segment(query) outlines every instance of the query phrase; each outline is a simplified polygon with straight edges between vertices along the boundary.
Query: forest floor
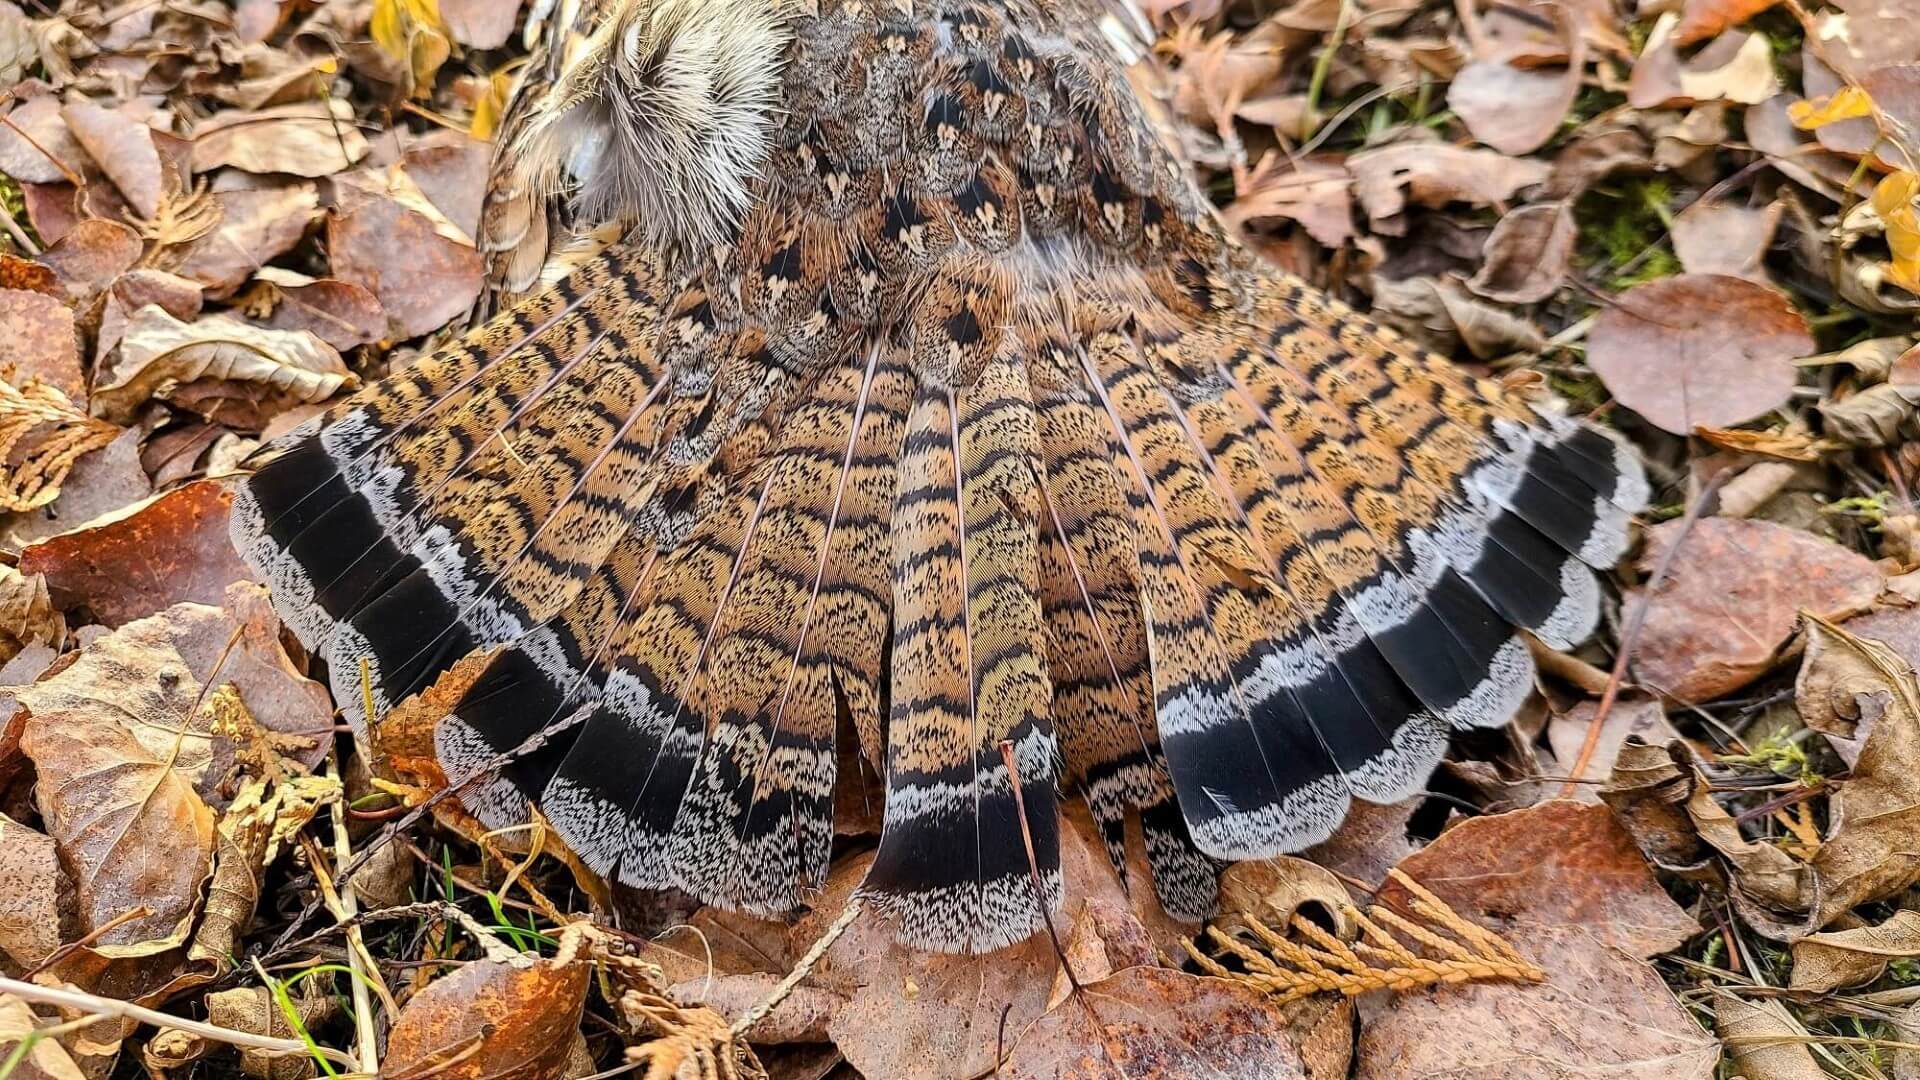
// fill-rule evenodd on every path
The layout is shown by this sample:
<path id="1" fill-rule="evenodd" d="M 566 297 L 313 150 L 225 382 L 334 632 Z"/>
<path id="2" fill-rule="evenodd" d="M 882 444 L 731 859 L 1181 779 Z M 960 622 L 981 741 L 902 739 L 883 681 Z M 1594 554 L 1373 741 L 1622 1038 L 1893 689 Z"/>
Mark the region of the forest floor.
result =
<path id="1" fill-rule="evenodd" d="M 865 919 L 834 925 L 872 850 L 855 828 L 811 911 L 790 924 L 610 893 L 538 830 L 489 834 L 433 794 L 436 771 L 397 739 L 372 755 L 341 737 L 334 703 L 227 542 L 228 472 L 258 443 L 462 329 L 489 286 L 485 212 L 491 143 L 529 46 L 574 8 L 509 0 L 19 0 L 0 6 L 0 1077 L 665 1077 L 1170 1076 L 1357 1078 L 1920 1078 L 1920 441 L 1920 0 L 1138 0 L 1155 39 L 1134 67 L 1136 83 L 1198 166 L 1227 222 L 1269 259 L 1478 370 L 1548 387 L 1640 448 L 1656 483 L 1635 551 L 1614 576 L 1600 639 L 1571 655 L 1540 650 L 1541 688 L 1509 727 L 1458 739 L 1426 793 L 1398 806 L 1362 807 L 1327 845 L 1229 872 L 1221 918 L 1204 930 L 1174 922 L 1116 879 L 1089 820 L 1070 814 L 1062 839 L 1070 899 L 1052 934 L 984 959 L 914 955 Z M 401 708 L 417 732 L 447 706 L 430 694 Z"/>

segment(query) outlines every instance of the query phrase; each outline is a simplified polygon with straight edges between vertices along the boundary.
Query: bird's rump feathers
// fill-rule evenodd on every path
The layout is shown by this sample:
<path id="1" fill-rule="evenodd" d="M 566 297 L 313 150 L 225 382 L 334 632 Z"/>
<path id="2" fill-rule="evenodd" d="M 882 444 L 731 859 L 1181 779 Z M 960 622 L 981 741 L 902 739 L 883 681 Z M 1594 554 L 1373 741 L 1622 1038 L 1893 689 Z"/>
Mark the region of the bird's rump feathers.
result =
<path id="1" fill-rule="evenodd" d="M 556 286 L 275 442 L 235 501 L 235 540 L 271 583 L 290 626 L 331 668 L 342 707 L 359 731 L 479 648 L 498 647 L 436 736 L 440 760 L 469 807 L 493 827 L 524 820 L 530 799 L 590 867 L 613 879 L 766 914 L 790 911 L 826 878 L 844 737 L 885 777 L 884 825 L 864 893 L 919 947 L 980 951 L 1025 937 L 1060 891 L 1055 793 L 1084 797 L 1117 863 L 1136 815 L 1162 904 L 1183 917 L 1211 909 L 1217 861 L 1300 849 L 1328 836 L 1355 797 L 1390 802 L 1420 788 L 1455 729 L 1506 722 L 1534 681 L 1523 631 L 1564 647 L 1590 634 L 1600 609 L 1593 568 L 1612 565 L 1646 491 L 1638 463 L 1611 436 L 1484 382 L 1254 260 L 1224 236 L 1183 167 L 1161 146 L 1096 30 L 1049 0 L 820 0 L 817 12 L 764 0 L 715 4 L 779 46 L 770 103 L 753 108 L 765 152 L 724 158 L 744 196 L 736 211 L 692 197 L 673 212 L 705 215 L 699 228 L 642 229 Z M 621 26 L 698 16 L 677 0 L 636 0 Z M 666 78 L 674 37 L 628 50 L 656 60 L 622 79 Z M 633 209 L 672 199 L 658 168 L 622 178 L 649 188 Z M 606 90 L 571 78 L 562 112 Z"/>

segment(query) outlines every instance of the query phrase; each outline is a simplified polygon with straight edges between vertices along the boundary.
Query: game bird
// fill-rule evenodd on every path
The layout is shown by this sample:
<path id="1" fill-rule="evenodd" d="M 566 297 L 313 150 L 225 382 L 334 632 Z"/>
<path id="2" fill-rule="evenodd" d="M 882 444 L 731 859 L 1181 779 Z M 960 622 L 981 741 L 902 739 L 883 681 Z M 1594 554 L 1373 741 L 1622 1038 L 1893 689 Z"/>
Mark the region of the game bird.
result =
<path id="1" fill-rule="evenodd" d="M 1527 635 L 1562 649 L 1588 638 L 1647 484 L 1631 450 L 1542 396 L 1486 381 L 1264 263 L 1233 240 L 1132 91 L 1097 0 L 626 0 L 612 5 L 504 149 L 527 190 L 565 197 L 578 220 L 622 222 L 622 239 L 506 312 L 266 446 L 234 501 L 234 536 L 296 636 L 329 667 L 337 701 L 357 733 L 476 653 L 483 665 L 435 732 L 437 758 L 468 809 L 491 828 L 526 821 L 533 806 L 586 864 L 609 880 L 763 915 L 792 913 L 824 883 L 835 842 L 835 787 L 862 757 L 885 778 L 879 841 L 859 895 L 914 948 L 979 953 L 1026 938 L 1061 899 L 1057 800 L 1083 798 L 1117 865 L 1137 824 L 1161 905 L 1187 919 L 1212 911 L 1221 862 L 1296 851 L 1329 837 L 1355 799 L 1393 803 L 1421 789 L 1454 732 L 1506 723 L 1535 683 Z"/>

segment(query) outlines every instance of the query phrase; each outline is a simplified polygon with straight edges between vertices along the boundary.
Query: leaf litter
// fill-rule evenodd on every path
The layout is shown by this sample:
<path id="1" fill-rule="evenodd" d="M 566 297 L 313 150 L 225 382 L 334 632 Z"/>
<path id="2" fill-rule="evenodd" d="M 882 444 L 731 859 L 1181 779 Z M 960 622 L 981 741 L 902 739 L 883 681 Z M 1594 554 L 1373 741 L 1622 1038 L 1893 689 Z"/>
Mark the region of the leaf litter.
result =
<path id="1" fill-rule="evenodd" d="M 488 281 L 532 282 L 547 254 L 545 223 L 489 221 L 488 152 L 529 44 L 563 42 L 573 7 L 500 0 L 49 6 L 0 4 L 0 341 L 0 689 L 0 979 L 0 1061 L 50 1077 L 310 1076 L 364 1067 L 392 1076 L 580 1077 L 626 1066 L 652 1076 L 1475 1076 L 1916 1076 L 1920 797 L 1913 662 L 1920 653 L 1920 353 L 1920 81 L 1913 21 L 1872 0 L 1689 0 L 1672 4 L 1190 0 L 1140 2 L 1157 40 L 1135 74 L 1236 231 L 1261 255 L 1487 375 L 1545 386 L 1635 442 L 1657 482 L 1642 550 L 1616 571 L 1601 643 L 1539 656 L 1540 696 L 1507 731 L 1458 740 L 1427 795 L 1357 812 L 1308 856 L 1236 867 L 1220 920 L 1177 924 L 1154 907 L 1136 834 L 1124 888 L 1084 814 L 1062 822 L 1071 896 L 1056 930 L 988 959 L 914 956 L 857 919 L 789 986 L 810 945 L 835 928 L 871 843 L 872 814 L 850 816 L 828 888 L 792 926 L 618 892 L 580 872 L 541 828 L 489 835 L 444 803 L 392 833 L 443 781 L 417 746 L 358 747 L 337 732 L 329 693 L 225 546 L 223 474 L 254 444 L 397 366 L 491 300 Z M 439 688 L 400 707 L 424 741 L 446 704 Z"/>

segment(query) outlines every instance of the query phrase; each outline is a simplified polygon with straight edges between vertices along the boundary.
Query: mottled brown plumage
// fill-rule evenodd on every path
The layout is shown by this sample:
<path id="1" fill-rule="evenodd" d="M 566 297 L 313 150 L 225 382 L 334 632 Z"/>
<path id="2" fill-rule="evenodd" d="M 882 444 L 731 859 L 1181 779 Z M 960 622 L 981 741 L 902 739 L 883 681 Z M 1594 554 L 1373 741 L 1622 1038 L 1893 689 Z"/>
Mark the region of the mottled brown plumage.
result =
<path id="1" fill-rule="evenodd" d="M 1059 894 L 1055 792 L 1085 796 L 1117 862 L 1137 814 L 1162 903 L 1191 918 L 1212 907 L 1217 861 L 1295 850 L 1328 836 L 1353 798 L 1396 800 L 1421 786 L 1453 729 L 1506 722 L 1533 682 L 1522 630 L 1566 646 L 1590 633 L 1599 607 L 1592 567 L 1612 564 L 1645 491 L 1637 463 L 1614 439 L 1482 381 L 1256 261 L 1230 239 L 1140 109 L 1089 5 L 1057 0 L 626 0 L 539 102 L 508 151 L 533 202 L 569 176 L 599 212 L 631 216 L 629 235 L 552 288 L 274 444 L 236 503 L 236 536 L 303 640 L 332 665 L 341 706 L 363 732 L 359 670 L 370 670 L 376 716 L 479 647 L 503 646 L 436 736 L 443 766 L 484 821 L 505 826 L 536 803 L 587 864 L 615 879 L 766 914 L 792 910 L 826 877 L 842 731 L 886 774 L 884 828 L 864 892 L 914 945 L 976 952 L 1024 938 Z M 1029 866 L 1017 804 L 1040 863 Z"/>

